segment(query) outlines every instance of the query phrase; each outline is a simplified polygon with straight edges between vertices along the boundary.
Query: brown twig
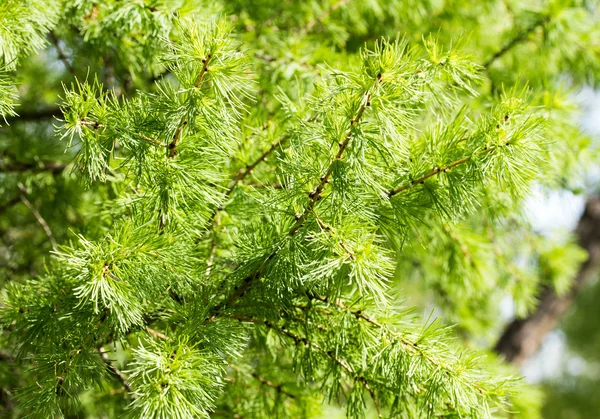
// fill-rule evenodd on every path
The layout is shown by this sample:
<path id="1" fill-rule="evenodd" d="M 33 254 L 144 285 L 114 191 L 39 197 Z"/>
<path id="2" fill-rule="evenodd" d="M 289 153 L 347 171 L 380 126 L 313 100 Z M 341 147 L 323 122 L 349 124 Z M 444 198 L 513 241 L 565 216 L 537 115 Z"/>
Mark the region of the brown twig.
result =
<path id="1" fill-rule="evenodd" d="M 481 150 L 477 151 L 471 155 L 463 157 L 452 162 L 443 167 L 434 167 L 431 171 L 420 177 L 411 181 L 404 185 L 388 191 L 387 195 L 391 198 L 401 192 L 405 191 L 418 184 L 424 184 L 424 181 L 441 173 L 444 173 L 457 166 L 461 165 L 470 161 L 473 157 L 492 152 L 498 148 L 508 146 L 512 143 L 508 140 L 507 142 L 493 146 L 487 146 Z"/>
<path id="2" fill-rule="evenodd" d="M 354 253 L 350 248 L 343 240 L 339 240 L 338 243 L 342 248 L 351 260 L 356 260 L 356 257 Z M 333 232 L 333 228 L 324 222 L 315 214 L 314 215 L 314 216 L 320 228 L 324 231 L 330 234 L 334 233 Z"/>
<path id="3" fill-rule="evenodd" d="M 97 121 L 92 121 L 83 119 L 79 121 L 80 125 L 91 127 L 92 129 L 97 130 L 105 127 L 103 124 Z M 137 135 L 139 138 L 153 145 L 160 147 L 164 147 L 166 145 L 153 138 L 149 137 L 145 135 L 138 131 Z"/>
<path id="4" fill-rule="evenodd" d="M 180 122 L 178 126 L 171 142 L 168 146 L 168 158 L 174 158 L 177 152 L 176 148 L 179 144 L 183 129 L 188 123 L 188 120 L 184 117 Z M 206 73 L 209 71 L 208 68 L 209 63 L 213 56 L 209 54 L 206 58 L 203 59 L 203 66 L 194 84 L 194 88 L 199 88 Z"/>
<path id="5" fill-rule="evenodd" d="M 322 193 L 327 183 L 329 183 L 331 174 L 336 163 L 342 159 L 345 151 L 349 145 L 354 132 L 354 128 L 360 121 L 367 107 L 370 106 L 371 94 L 371 89 L 369 89 L 363 96 L 361 103 L 354 118 L 350 122 L 350 126 L 345 136 L 344 140 L 338 143 L 338 152 L 333 160 L 327 168 L 315 190 L 309 194 L 309 202 L 304 211 L 301 215 L 297 217 L 296 222 L 288 234 L 291 236 L 295 235 L 313 209 L 317 201 L 319 201 L 322 197 Z M 372 88 L 372 89 L 381 83 L 382 75 L 378 74 L 376 83 Z"/>
<path id="6" fill-rule="evenodd" d="M 324 303 L 328 305 L 332 304 L 344 311 L 349 310 L 357 319 L 361 319 L 371 324 L 380 328 L 384 327 L 383 325 L 373 318 L 369 316 L 361 310 L 351 310 L 350 307 L 345 306 L 341 300 L 337 299 L 332 301 L 328 297 L 324 297 L 308 292 L 306 294 L 310 300 L 316 300 Z"/>
<path id="7" fill-rule="evenodd" d="M 383 417 L 381 413 L 381 409 L 377 398 L 374 391 L 366 377 L 356 372 L 346 361 L 341 358 L 337 357 L 333 351 L 325 349 L 318 344 L 304 337 L 297 335 L 285 328 L 279 327 L 267 320 L 260 320 L 249 317 L 237 316 L 237 320 L 263 325 L 293 340 L 296 345 L 310 346 L 318 351 L 330 359 L 337 364 L 343 369 L 357 382 L 363 385 L 373 400 L 379 417 Z"/>
<path id="8" fill-rule="evenodd" d="M 512 49 L 517 45 L 523 41 L 534 31 L 539 27 L 544 25 L 550 20 L 550 16 L 544 16 L 539 19 L 526 28 L 520 33 L 508 42 L 499 50 L 495 53 L 483 63 L 483 68 L 489 68 L 493 63 L 504 55 Z"/>
<path id="9" fill-rule="evenodd" d="M 265 378 L 254 371 L 247 373 L 263 385 L 274 389 L 277 393 L 282 394 L 288 397 L 288 398 L 295 399 L 296 395 L 289 392 L 285 390 L 281 384 L 276 384 Z M 230 364 L 229 366 L 233 369 L 240 374 L 244 372 L 243 370 L 238 367 L 234 365 Z"/>
<path id="10" fill-rule="evenodd" d="M 428 179 L 439 174 L 440 173 L 445 172 L 458 165 L 465 163 L 471 159 L 471 156 L 466 156 L 451 163 L 441 168 L 436 167 L 426 174 L 404 185 L 391 190 L 388 192 L 388 196 L 391 197 L 401 192 L 409 189 L 413 186 L 424 183 Z"/>
<path id="11" fill-rule="evenodd" d="M 304 34 L 311 32 L 315 25 L 321 22 L 329 16 L 333 11 L 350 3 L 353 0 L 339 0 L 328 8 L 324 12 L 310 20 L 305 27 L 302 32 Z"/>
<path id="12" fill-rule="evenodd" d="M 146 136 L 141 133 L 138 133 L 139 138 L 140 138 L 149 143 L 159 147 L 165 147 L 165 145 L 159 141 L 157 140 Z"/>
<path id="13" fill-rule="evenodd" d="M 256 160 L 237 171 L 229 185 L 225 193 L 224 200 L 230 197 L 238 184 L 242 181 L 262 162 L 267 161 L 268 156 L 278 147 L 282 146 L 289 137 L 288 136 L 284 136 L 275 142 L 256 159 Z M 211 215 L 209 230 L 214 225 L 218 212 L 224 208 L 221 207 L 216 207 Z"/>
<path id="14" fill-rule="evenodd" d="M 69 59 L 60 46 L 59 41 L 52 30 L 48 34 L 49 38 L 54 45 L 57 51 L 59 58 L 63 63 L 68 71 L 74 76 L 76 76 L 75 71 Z"/>
<path id="15" fill-rule="evenodd" d="M 212 237 L 211 242 L 211 246 L 207 262 L 206 273 L 207 279 L 210 275 L 212 267 L 216 253 L 217 247 L 217 234 L 216 230 L 213 226 L 213 224 L 219 225 L 219 216 L 217 211 L 215 210 L 213 218 L 211 222 L 211 233 Z"/>
<path id="16" fill-rule="evenodd" d="M 146 331 L 155 338 L 167 341 L 171 339 L 170 338 L 164 334 L 155 330 L 150 328 L 146 328 Z"/>
<path id="17" fill-rule="evenodd" d="M 27 163 L 19 162 L 13 162 L 15 163 L 0 164 L 0 173 L 22 172 L 29 171 L 36 173 L 47 172 L 54 174 L 62 173 L 68 165 L 64 163 L 54 162 Z"/>
<path id="18" fill-rule="evenodd" d="M 289 236 L 294 236 L 304 223 L 309 215 L 312 211 L 317 201 L 321 200 L 321 195 L 326 185 L 329 181 L 335 164 L 343 158 L 345 151 L 349 145 L 353 135 L 355 127 L 360 121 L 366 109 L 370 104 L 372 89 L 376 88 L 382 81 L 382 75 L 378 73 L 375 84 L 364 94 L 355 116 L 349 122 L 350 126 L 343 140 L 338 143 L 338 152 L 327 168 L 324 174 L 320 177 L 320 181 L 315 190 L 309 194 L 309 201 L 303 213 L 296 217 L 296 222 L 288 233 Z M 223 310 L 229 307 L 245 294 L 255 281 L 261 277 L 263 268 L 276 256 L 277 251 L 273 251 L 262 263 L 254 273 L 246 277 L 235 289 L 231 296 L 213 308 L 211 315 L 206 320 L 211 321 Z"/>
<path id="19" fill-rule="evenodd" d="M 116 367 L 112 363 L 107 352 L 103 345 L 98 348 L 101 358 L 106 365 L 109 370 L 120 382 L 123 387 L 131 396 L 131 397 L 135 397 L 135 394 L 125 375 Z"/>
<path id="20" fill-rule="evenodd" d="M 23 202 L 36 218 L 38 222 L 43 228 L 51 243 L 54 251 L 58 250 L 58 245 L 48 224 L 27 198 L 26 199 L 27 190 L 22 183 L 18 182 L 18 186 L 21 192 L 20 198 L 22 202 Z"/>
<path id="21" fill-rule="evenodd" d="M 254 161 L 238 171 L 229 185 L 225 193 L 224 200 L 225 201 L 231 196 L 237 185 L 247 177 L 261 162 L 266 161 L 269 155 L 274 152 L 275 149 L 283 144 L 288 138 L 286 135 L 275 142 Z M 217 239 L 216 232 L 213 230 L 216 223 L 218 226 L 218 213 L 223 209 L 222 205 L 221 207 L 215 207 L 209 221 L 208 231 L 211 231 L 212 236 L 211 245 L 207 262 L 206 276 L 209 276 L 214 262 L 214 258 L 216 253 Z"/>
<path id="22" fill-rule="evenodd" d="M 271 144 L 271 146 L 266 150 L 253 162 L 248 164 L 237 172 L 233 180 L 230 184 L 226 192 L 226 196 L 230 196 L 233 191 L 238 184 L 240 182 L 245 179 L 247 175 L 252 173 L 255 168 L 262 162 L 267 160 L 268 156 L 276 149 L 285 143 L 289 137 L 287 136 L 283 136 L 278 140 Z"/>

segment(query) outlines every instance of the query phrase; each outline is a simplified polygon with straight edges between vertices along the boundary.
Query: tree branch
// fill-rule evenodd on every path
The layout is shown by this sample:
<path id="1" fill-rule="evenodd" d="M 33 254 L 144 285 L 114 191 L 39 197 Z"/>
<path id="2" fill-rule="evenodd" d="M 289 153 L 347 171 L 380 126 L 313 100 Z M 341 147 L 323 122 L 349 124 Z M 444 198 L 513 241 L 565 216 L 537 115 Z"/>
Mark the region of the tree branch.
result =
<path id="1" fill-rule="evenodd" d="M 491 147 L 487 147 L 468 156 L 463 157 L 452 162 L 441 168 L 435 167 L 429 172 L 419 178 L 412 180 L 406 184 L 390 190 L 387 194 L 390 198 L 401 192 L 405 191 L 418 184 L 423 184 L 426 180 L 443 172 L 446 172 L 455 167 L 463 164 L 471 160 L 475 156 L 476 156 L 491 152 L 497 148 L 510 145 L 510 141 L 506 142 L 506 143 Z"/>
<path id="2" fill-rule="evenodd" d="M 18 183 L 18 186 L 21 192 L 20 199 L 27 207 L 32 213 L 43 228 L 51 243 L 54 251 L 58 251 L 58 245 L 48 224 L 47 223 L 37 210 L 26 197 L 27 190 L 22 183 Z"/>
<path id="3" fill-rule="evenodd" d="M 17 162 L 5 164 L 0 164 L 0 173 L 10 173 L 23 172 L 30 171 L 35 173 L 48 172 L 54 174 L 58 174 L 64 171 L 68 165 L 64 163 L 54 162 L 48 161 L 50 162 L 30 163 Z"/>
<path id="4" fill-rule="evenodd" d="M 377 74 L 376 83 L 364 94 L 360 105 L 355 115 L 349 122 L 350 126 L 345 136 L 344 140 L 339 142 L 339 148 L 336 155 L 327 168 L 315 190 L 309 194 L 309 201 L 303 213 L 296 217 L 296 222 L 288 233 L 289 236 L 294 236 L 304 223 L 309 215 L 312 211 L 317 201 L 321 199 L 321 195 L 327 183 L 328 183 L 335 164 L 342 159 L 345 151 L 349 145 L 354 132 L 354 128 L 360 121 L 367 107 L 370 106 L 371 91 L 382 82 L 382 74 Z M 229 298 L 225 300 L 216 306 L 207 320 L 211 321 L 223 310 L 229 307 L 245 294 L 254 282 L 261 277 L 263 268 L 276 256 L 276 250 L 268 256 L 254 273 L 246 277 L 236 288 Z"/>
<path id="5" fill-rule="evenodd" d="M 52 30 L 48 34 L 48 36 L 51 41 L 54 45 L 57 51 L 59 58 L 63 63 L 64 64 L 66 69 L 74 76 L 76 75 L 75 71 L 69 59 L 60 46 L 59 41 Z"/>
<path id="6" fill-rule="evenodd" d="M 361 103 L 355 116 L 350 122 L 350 126 L 343 141 L 338 144 L 339 148 L 334 160 L 330 163 L 315 190 L 309 194 L 309 202 L 303 213 L 298 217 L 295 224 L 290 231 L 289 234 L 291 236 L 295 235 L 313 209 L 317 201 L 322 198 L 322 193 L 327 183 L 329 183 L 329 179 L 336 163 L 342 159 L 345 151 L 349 145 L 349 144 L 354 132 L 354 128 L 360 121 L 367 107 L 370 106 L 371 94 L 371 90 L 376 86 L 380 84 L 382 79 L 382 75 L 378 73 L 376 84 L 364 94 Z"/>
<path id="7" fill-rule="evenodd" d="M 374 318 L 365 313 L 361 309 L 353 310 L 338 299 L 332 301 L 327 297 L 319 296 L 310 292 L 305 293 L 309 299 L 315 301 L 319 301 L 328 305 L 332 304 L 343 311 L 347 311 L 351 314 L 358 320 L 362 320 L 371 325 L 381 329 L 385 329 L 406 348 L 409 352 L 418 354 L 421 356 L 432 365 L 444 371 L 449 374 L 453 371 L 447 366 L 435 359 L 423 349 L 423 347 L 416 342 L 411 341 L 399 333 L 395 332 L 379 322 Z M 480 393 L 484 391 L 477 382 L 470 382 L 469 385 Z"/>
<path id="8" fill-rule="evenodd" d="M 257 324 L 263 325 L 293 340 L 296 345 L 310 346 L 318 351 L 338 365 L 350 375 L 353 379 L 355 381 L 363 385 L 373 400 L 375 406 L 378 413 L 378 417 L 382 418 L 381 408 L 375 393 L 368 380 L 365 376 L 358 373 L 343 359 L 336 356 L 333 351 L 325 349 L 318 344 L 304 337 L 297 335 L 285 328 L 280 328 L 267 320 L 263 321 L 257 319 L 246 317 L 237 317 L 238 320 L 242 321 L 246 321 Z"/>
<path id="9" fill-rule="evenodd" d="M 321 22 L 329 16 L 333 11 L 350 3 L 353 0 L 339 0 L 328 8 L 324 12 L 310 20 L 307 24 L 302 32 L 304 34 L 311 32 L 314 27 L 317 23 Z"/>
<path id="10" fill-rule="evenodd" d="M 101 128 L 105 128 L 105 125 L 100 123 L 97 121 L 92 121 L 84 119 L 79 121 L 80 125 L 91 127 L 92 129 L 97 130 Z M 159 141 L 153 138 L 149 137 L 145 135 L 140 132 L 137 132 L 137 136 L 148 143 L 154 145 L 158 147 L 164 147 L 165 145 Z"/>
<path id="11" fill-rule="evenodd" d="M 289 392 L 284 389 L 281 384 L 276 384 L 272 382 L 260 375 L 254 371 L 247 373 L 263 385 L 271 388 L 280 394 L 287 396 L 288 398 L 295 399 L 296 395 Z M 243 373 L 244 371 L 238 367 L 232 364 L 228 365 L 233 369 L 239 374 Z"/>
<path id="12" fill-rule="evenodd" d="M 155 338 L 167 341 L 170 340 L 169 337 L 162 333 L 150 328 L 146 328 L 146 331 Z"/>
<path id="13" fill-rule="evenodd" d="M 391 190 L 387 193 L 390 198 L 399 193 L 409 189 L 413 186 L 424 183 L 428 179 L 442 172 L 445 172 L 458 165 L 465 163 L 471 159 L 471 156 L 466 156 L 451 163 L 441 168 L 436 167 L 426 174 L 404 185 Z"/>
<path id="14" fill-rule="evenodd" d="M 247 175 L 252 173 L 253 171 L 261 162 L 266 161 L 268 156 L 276 149 L 285 143 L 289 137 L 287 136 L 283 136 L 278 140 L 271 144 L 270 148 L 266 150 L 253 162 L 248 164 L 237 172 L 233 180 L 230 184 L 228 188 L 226 193 L 226 197 L 230 196 L 233 191 L 239 182 L 243 181 Z"/>
<path id="15" fill-rule="evenodd" d="M 522 42 L 534 31 L 539 27 L 544 25 L 550 20 L 550 16 L 544 16 L 539 19 L 526 28 L 516 36 L 509 41 L 499 50 L 495 53 L 487 60 L 483 63 L 483 67 L 487 69 L 497 60 L 503 56 L 517 45 Z"/>
<path id="16" fill-rule="evenodd" d="M 184 126 L 188 124 L 188 120 L 184 117 L 180 122 L 171 142 L 168 146 L 168 158 L 173 158 L 176 154 L 176 149 L 180 139 Z M 209 54 L 206 58 L 203 59 L 203 66 L 195 82 L 194 87 L 195 89 L 199 88 L 205 75 L 208 71 L 208 67 L 209 63 L 213 56 Z"/>
<path id="17" fill-rule="evenodd" d="M 117 368 L 113 365 L 111 361 L 107 352 L 102 345 L 98 350 L 101 356 L 101 358 L 106 365 L 110 372 L 118 379 L 125 390 L 133 397 L 135 397 L 135 394 L 125 375 Z"/>
<path id="18" fill-rule="evenodd" d="M 33 110 L 23 111 L 14 116 L 5 118 L 8 124 L 16 122 L 31 122 L 33 121 L 38 122 L 43 120 L 50 119 L 60 116 L 61 114 L 60 108 L 55 107 L 53 108 L 48 108 Z"/>
<path id="19" fill-rule="evenodd" d="M 251 174 L 256 167 L 262 162 L 267 160 L 267 158 L 275 149 L 283 144 L 288 138 L 287 136 L 283 136 L 277 141 L 272 144 L 269 149 L 265 150 L 254 162 L 248 164 L 237 172 L 225 193 L 224 200 L 225 201 L 229 198 L 239 183 L 245 179 L 247 175 Z M 209 252 L 209 256 L 207 263 L 206 276 L 209 277 L 214 261 L 214 257 L 216 253 L 217 240 L 216 233 L 214 230 L 214 226 L 217 221 L 218 213 L 224 208 L 222 207 L 215 207 L 209 222 L 208 230 L 212 232 L 211 248 Z"/>
<path id="20" fill-rule="evenodd" d="M 577 296 L 582 290 L 590 279 L 597 275 L 600 267 L 600 197 L 589 198 L 576 230 L 579 245 L 586 250 L 589 256 L 586 262 L 582 264 L 569 292 L 561 296 L 557 295 L 553 288 L 549 286 L 544 287 L 539 298 L 539 303 L 535 311 L 524 319 L 516 319 L 509 324 L 495 346 L 495 351 L 509 362 L 520 365 L 537 351 L 547 333 L 556 328 L 560 320 L 571 308 Z"/>

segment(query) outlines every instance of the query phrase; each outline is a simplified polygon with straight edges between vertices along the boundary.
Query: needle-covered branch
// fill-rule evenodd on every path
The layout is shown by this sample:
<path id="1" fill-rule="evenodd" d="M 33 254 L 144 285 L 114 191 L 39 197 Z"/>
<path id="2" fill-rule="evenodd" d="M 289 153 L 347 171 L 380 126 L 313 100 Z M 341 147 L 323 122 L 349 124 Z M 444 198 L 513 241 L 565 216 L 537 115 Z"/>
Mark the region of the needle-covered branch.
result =
<path id="1" fill-rule="evenodd" d="M 0 57 L 20 57 L 17 64 L 4 60 L 0 81 L 0 111 L 12 124 L 18 91 L 25 109 L 42 109 L 38 114 L 23 112 L 23 122 L 55 115 L 48 93 L 65 76 L 50 53 L 25 63 L 28 42 L 10 42 L 26 26 L 35 49 L 45 45 L 51 28 L 75 73 L 88 76 L 64 86 L 57 123 L 19 123 L 0 132 L 0 148 L 11 155 L 0 162 L 0 173 L 7 186 L 0 212 L 5 231 L 6 255 L 18 254 L 19 275 L 9 272 L 0 305 L 4 342 L 17 350 L 14 360 L 28 385 L 15 400 L 22 411 L 38 417 L 98 415 L 156 418 L 237 417 L 323 417 L 325 405 L 346 409 L 348 417 L 508 417 L 518 414 L 520 389 L 494 359 L 469 348 L 496 325 L 495 301 L 524 294 L 528 310 L 539 278 L 514 262 L 526 243 L 519 235 L 524 228 L 520 210 L 532 186 L 563 183 L 566 171 L 578 167 L 577 148 L 584 149 L 564 99 L 553 84 L 575 67 L 574 81 L 597 70 L 591 54 L 555 46 L 565 34 L 570 11 L 559 5 L 541 8 L 533 15 L 520 6 L 511 11 L 523 32 L 505 28 L 493 14 L 507 7 L 494 2 L 476 7 L 481 21 L 457 2 L 353 1 L 265 3 L 225 0 L 225 9 L 236 14 L 225 18 L 218 6 L 186 1 L 177 6 L 159 2 L 49 2 L 49 18 L 39 12 L 40 30 L 19 1 L 0 6 L 0 23 L 16 10 L 18 17 L 0 26 Z M 32 265 L 21 261 L 22 241 L 45 235 L 47 226 L 56 251 Z M 428 322 L 398 308 L 399 300 L 436 309 L 437 322 Z M 59 150 L 40 154 L 58 133 L 74 154 L 73 163 L 64 163 Z M 28 81 L 49 61 L 48 81 L 15 88 L 14 68 Z M 26 209 L 4 210 L 24 201 L 43 228 L 18 229 Z M 18 182 L 53 198 L 51 203 L 14 196 Z M 466 27 L 474 36 L 461 39 L 451 28 Z M 488 86 L 505 83 L 502 94 L 489 94 Z M 31 9 L 45 10 L 41 1 L 34 0 Z M 521 85 L 529 79 L 537 96 Z M 575 13 L 577 23 L 592 22 Z M 543 26 L 545 37 L 531 36 Z M 486 229 L 495 229 L 493 245 Z M 519 59 L 525 49 L 532 59 Z"/>

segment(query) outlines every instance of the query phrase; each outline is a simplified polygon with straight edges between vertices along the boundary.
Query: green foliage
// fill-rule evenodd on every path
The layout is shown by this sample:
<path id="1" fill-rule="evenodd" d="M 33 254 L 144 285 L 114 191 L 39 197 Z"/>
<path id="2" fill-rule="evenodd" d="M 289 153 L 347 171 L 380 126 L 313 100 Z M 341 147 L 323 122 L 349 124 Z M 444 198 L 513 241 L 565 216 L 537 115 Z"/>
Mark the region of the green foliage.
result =
<path id="1" fill-rule="evenodd" d="M 57 0 L 41 1 L 37 0 L 29 2 L 18 0 L 9 0 L 0 5 L 0 64 L 10 70 L 15 69 L 20 58 L 40 49 L 46 45 L 46 33 L 55 26 L 58 16 L 59 9 Z"/>
<path id="2" fill-rule="evenodd" d="M 20 59 L 35 51 L 42 49 L 46 44 L 45 35 L 57 22 L 58 2 L 54 0 L 46 1 L 35 1 L 27 2 L 19 0 L 10 0 L 0 4 L 0 117 L 15 116 L 14 103 L 16 96 L 14 82 L 8 72 L 16 69 Z"/>
<path id="3" fill-rule="evenodd" d="M 149 348 L 141 347 L 133 350 L 134 360 L 131 365 L 129 375 L 132 385 L 136 387 L 135 399 L 131 406 L 133 417 L 156 418 L 176 418 L 207 417 L 209 412 L 214 410 L 215 403 L 224 384 L 221 377 L 225 371 L 223 362 L 188 345 L 184 341 L 176 344 L 149 342 Z"/>
<path id="4" fill-rule="evenodd" d="M 514 300 L 518 316 L 534 309 L 538 287 L 549 283 L 563 293 L 583 256 L 569 240 L 547 246 L 522 214 L 530 188 L 578 185 L 577 168 L 593 154 L 589 140 L 574 124 L 571 87 L 596 78 L 596 65 L 584 66 L 597 54 L 590 34 L 598 27 L 586 6 L 573 2 L 501 2 L 301 1 L 295 2 L 111 1 L 44 2 L 50 12 L 43 19 L 17 2 L 7 2 L 5 19 L 18 28 L 0 50 L 5 62 L 25 73 L 18 95 L 25 108 L 21 118 L 14 117 L 14 82 L 0 78 L 0 110 L 11 125 L 0 130 L 0 224 L 3 258 L 20 255 L 3 273 L 0 345 L 15 356 L 15 378 L 0 383 L 10 393 L 7 417 L 323 417 L 324 404 L 345 409 L 347 417 L 537 417 L 541 399 L 493 355 L 482 352 L 498 330 L 498 301 L 507 296 Z M 54 46 L 30 62 L 19 59 L 42 47 L 47 31 Z M 434 312 L 425 322 L 415 311 Z M 48 108 L 57 120 L 42 119 Z M 23 21 L 41 21 L 33 29 Z"/>
<path id="5" fill-rule="evenodd" d="M 0 71 L 0 115 L 4 118 L 16 115 L 14 108 L 14 102 L 17 97 L 16 90 L 3 68 Z"/>

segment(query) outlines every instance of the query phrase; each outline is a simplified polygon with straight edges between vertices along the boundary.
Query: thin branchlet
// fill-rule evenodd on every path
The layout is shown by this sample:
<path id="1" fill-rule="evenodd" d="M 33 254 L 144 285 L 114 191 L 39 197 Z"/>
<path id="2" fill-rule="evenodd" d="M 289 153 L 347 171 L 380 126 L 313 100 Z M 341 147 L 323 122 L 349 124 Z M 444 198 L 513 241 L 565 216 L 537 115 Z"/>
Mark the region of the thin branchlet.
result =
<path id="1" fill-rule="evenodd" d="M 370 104 L 372 92 L 381 82 L 382 78 L 381 74 L 377 74 L 375 85 L 366 92 L 363 96 L 355 116 L 349 122 L 350 126 L 344 138 L 338 145 L 338 150 L 335 156 L 321 177 L 315 190 L 309 193 L 309 201 L 303 213 L 297 217 L 295 223 L 287 234 L 290 236 L 294 236 L 302 226 L 313 209 L 316 203 L 321 199 L 321 195 L 325 187 L 329 182 L 333 169 L 334 165 L 343 158 L 344 154 L 350 143 L 356 126 L 360 121 L 365 111 Z M 225 301 L 214 308 L 208 320 L 213 320 L 221 311 L 232 306 L 237 300 L 245 294 L 255 281 L 261 277 L 262 271 L 272 259 L 276 257 L 276 252 L 272 252 L 252 275 L 247 276 L 229 297 Z"/>
<path id="2" fill-rule="evenodd" d="M 184 128 L 189 122 L 186 116 L 179 123 L 176 130 L 172 140 L 167 147 L 168 151 L 168 158 L 173 159 L 177 152 L 177 147 L 181 139 L 181 136 Z M 196 89 L 200 88 L 201 85 L 205 76 L 209 70 L 209 63 L 213 57 L 209 54 L 202 60 L 203 66 L 197 77 L 193 87 Z"/>

